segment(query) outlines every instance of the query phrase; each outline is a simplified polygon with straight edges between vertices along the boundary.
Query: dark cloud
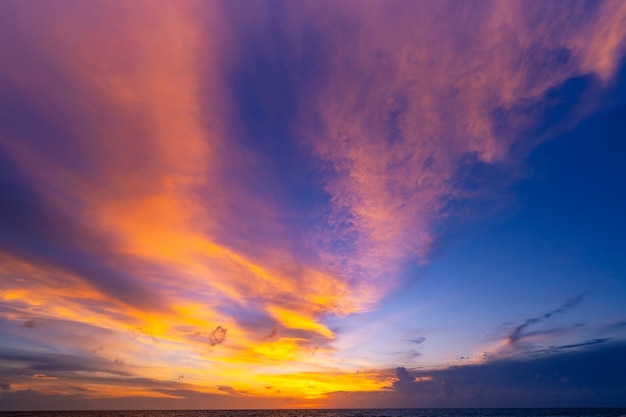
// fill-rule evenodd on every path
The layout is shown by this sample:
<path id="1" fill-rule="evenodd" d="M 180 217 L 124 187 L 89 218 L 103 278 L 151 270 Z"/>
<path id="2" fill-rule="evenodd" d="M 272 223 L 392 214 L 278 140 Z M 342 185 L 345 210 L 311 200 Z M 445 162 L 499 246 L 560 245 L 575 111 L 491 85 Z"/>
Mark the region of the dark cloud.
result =
<path id="1" fill-rule="evenodd" d="M 584 347 L 608 343 L 614 340 L 613 338 L 598 338 L 596 339 L 588 340 L 583 342 L 572 344 L 557 346 L 551 346 L 546 349 L 540 349 L 530 352 L 531 354 L 546 353 L 555 352 L 564 350 Z"/>
<path id="2" fill-rule="evenodd" d="M 177 389 L 169 387 L 151 387 L 152 392 L 166 394 L 170 398 L 161 398 L 134 396 L 119 397 L 114 399 L 106 398 L 97 398 L 93 392 L 76 389 L 72 394 L 64 395 L 46 395 L 33 390 L 8 391 L 2 394 L 2 409 L 8 411 L 28 410 L 33 411 L 68 410 L 105 410 L 118 409 L 122 410 L 207 409 L 207 404 L 216 409 L 277 409 L 284 405 L 284 398 L 261 398 L 241 395 L 237 396 L 220 394 L 209 394 L 189 389 Z M 181 383 L 176 383 L 179 387 Z"/>
<path id="3" fill-rule="evenodd" d="M 483 384 L 479 383 L 478 383 L 474 391 L 473 392 L 473 396 L 478 399 L 482 399 L 484 397 L 486 390 L 485 386 Z"/>
<path id="4" fill-rule="evenodd" d="M 43 403 L 68 401 L 66 405 L 71 403 L 74 395 L 80 398 L 92 396 L 91 388 L 85 388 L 85 384 L 92 385 L 104 384 L 118 386 L 122 390 L 126 387 L 130 387 L 169 394 L 184 387 L 191 392 L 195 391 L 195 386 L 181 381 L 182 377 L 171 381 L 140 377 L 127 370 L 119 371 L 119 363 L 95 357 L 86 357 L 74 355 L 46 354 L 30 354 L 25 352 L 0 349 L 0 375 L 11 377 L 13 383 L 18 381 L 29 384 L 36 381 L 59 379 L 70 383 L 65 385 L 67 396 L 54 397 L 42 395 Z"/>
<path id="5" fill-rule="evenodd" d="M 3 362 L 14 364 L 10 367 L 6 367 L 0 366 L 0 374 L 7 375 L 37 374 L 50 373 L 61 375 L 71 373 L 84 371 L 101 372 L 122 377 L 126 377 L 133 376 L 128 372 L 119 370 L 112 367 L 111 362 L 101 358 L 75 355 L 39 353 L 12 350 L 0 348 L 0 364 Z"/>
<path id="6" fill-rule="evenodd" d="M 0 383 L 0 390 L 9 391 L 11 389 L 11 385 L 8 383 Z"/>
<path id="7" fill-rule="evenodd" d="M 21 346 L 24 354 L 37 352 L 38 355 L 61 344 L 68 344 L 75 347 L 71 350 L 78 354 L 77 347 L 84 357 L 97 357 L 103 354 L 106 347 L 98 344 L 111 340 L 116 334 L 115 330 L 98 327 L 99 323 L 90 323 L 73 321 L 68 319 L 57 319 L 44 314 L 35 316 L 39 311 L 18 304 L 19 308 L 0 308 L 0 317 L 1 341 L 12 340 L 18 341 L 18 345 L 13 344 L 12 346 Z M 3 310 L 12 315 L 5 314 L 4 317 L 15 317 L 6 321 L 3 317 Z M 7 349 L 11 346 L 0 342 L 0 348 Z M 90 299 L 85 299 L 85 303 L 89 303 Z M 29 320 L 20 320 L 25 316 Z M 0 349 L 0 354 L 5 353 Z M 102 308 L 106 308 L 103 304 Z"/>
<path id="8" fill-rule="evenodd" d="M 393 382 L 392 386 L 395 391 L 405 396 L 411 396 L 420 391 L 420 383 L 416 381 L 416 377 L 410 373 L 403 367 L 397 367 L 396 370 L 396 376 L 398 380 Z"/>
<path id="9" fill-rule="evenodd" d="M 265 340 L 272 339 L 277 336 L 278 332 L 277 328 L 273 328 L 263 339 Z"/>
<path id="10" fill-rule="evenodd" d="M 564 313 L 578 306 L 583 299 L 584 294 L 580 294 L 569 299 L 560 307 L 535 318 L 527 319 L 523 324 L 519 325 L 508 335 L 507 340 L 510 345 L 513 345 L 520 341 L 525 335 L 525 330 L 530 326 L 541 322 L 555 315 Z"/>
<path id="11" fill-rule="evenodd" d="M 409 339 L 408 341 L 415 344 L 421 344 L 426 341 L 426 337 L 417 337 L 413 339 Z"/>
<path id="12" fill-rule="evenodd" d="M 439 386 L 442 395 L 447 398 L 453 395 L 455 390 L 454 386 L 451 384 L 447 376 L 443 375 L 441 379 L 441 382 Z"/>
<path id="13" fill-rule="evenodd" d="M 422 353 L 414 349 L 410 349 L 412 350 L 405 351 L 401 351 L 391 352 L 390 355 L 393 355 L 397 357 L 402 357 L 407 360 L 415 359 L 415 358 L 419 357 L 423 354 Z"/>
<path id="14" fill-rule="evenodd" d="M 406 352 L 407 357 L 410 359 L 414 359 L 422 355 L 422 353 L 416 350 L 413 349 Z"/>
<path id="15" fill-rule="evenodd" d="M 597 338 L 599 339 L 595 339 L 575 344 L 564 345 L 555 347 L 553 349 L 561 350 L 564 349 L 580 348 L 579 347 L 594 345 L 606 343 L 612 340 L 611 338 Z"/>
<path id="16" fill-rule="evenodd" d="M 127 332 L 130 336 L 134 338 L 138 338 L 141 334 L 142 335 L 149 337 L 154 343 L 159 343 L 158 339 L 154 336 L 154 334 L 141 328 L 137 327 L 136 328 L 127 330 Z"/>
<path id="17" fill-rule="evenodd" d="M 495 360 L 480 364 L 457 366 L 445 369 L 431 371 L 397 368 L 396 373 L 398 380 L 393 383 L 394 391 L 412 401 L 405 406 L 473 407 L 626 407 L 626 375 L 623 371 L 626 367 L 626 343 L 597 339 L 541 352 L 525 359 L 515 358 Z"/>
<path id="18" fill-rule="evenodd" d="M 227 394 L 238 396 L 242 395 L 246 395 L 250 394 L 246 391 L 238 390 L 232 387 L 225 385 L 219 385 L 221 386 L 217 386 L 217 389 L 222 392 L 229 393 Z"/>
<path id="19" fill-rule="evenodd" d="M 220 344 L 224 341 L 226 337 L 227 329 L 226 329 L 221 326 L 217 326 L 213 331 L 209 333 L 208 337 L 210 345 L 213 346 Z"/>
<path id="20" fill-rule="evenodd" d="M 210 332 L 197 332 L 192 335 L 192 338 L 196 339 L 196 340 L 204 342 L 208 342 L 210 346 L 215 346 L 222 343 L 226 339 L 227 329 L 221 326 L 217 326 L 215 329 Z"/>
<path id="21" fill-rule="evenodd" d="M 26 320 L 22 325 L 21 327 L 28 329 L 33 329 L 37 327 L 38 327 L 38 325 L 36 321 L 31 319 L 30 320 Z"/>

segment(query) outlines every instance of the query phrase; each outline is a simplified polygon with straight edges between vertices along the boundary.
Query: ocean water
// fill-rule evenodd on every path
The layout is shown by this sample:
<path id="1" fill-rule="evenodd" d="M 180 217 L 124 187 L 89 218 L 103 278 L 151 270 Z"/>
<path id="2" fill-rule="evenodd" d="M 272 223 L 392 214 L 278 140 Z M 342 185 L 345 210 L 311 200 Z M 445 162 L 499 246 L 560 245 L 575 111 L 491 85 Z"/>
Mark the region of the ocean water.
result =
<path id="1" fill-rule="evenodd" d="M 613 409 L 603 408 L 533 409 L 512 408 L 502 409 L 488 408 L 482 409 L 474 408 L 472 409 L 364 409 L 318 410 L 314 409 L 282 410 L 177 410 L 116 411 L 72 411 L 0 412 L 0 417 L 626 417 L 626 408 Z"/>

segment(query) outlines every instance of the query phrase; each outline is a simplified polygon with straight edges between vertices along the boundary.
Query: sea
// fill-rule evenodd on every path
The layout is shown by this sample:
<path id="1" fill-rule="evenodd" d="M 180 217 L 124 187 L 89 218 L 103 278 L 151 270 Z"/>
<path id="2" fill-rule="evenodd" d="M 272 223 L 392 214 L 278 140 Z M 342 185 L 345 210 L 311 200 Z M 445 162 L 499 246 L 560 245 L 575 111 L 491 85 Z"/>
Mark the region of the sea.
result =
<path id="1" fill-rule="evenodd" d="M 499 409 L 495 408 L 473 408 L 469 409 L 342 409 L 338 410 L 322 409 L 266 410 L 158 410 L 132 411 L 44 411 L 22 412 L 0 412 L 0 417 L 626 417 L 626 408 L 571 408 L 563 409 L 549 408 L 545 409 L 535 408 L 530 409 L 518 408 Z"/>

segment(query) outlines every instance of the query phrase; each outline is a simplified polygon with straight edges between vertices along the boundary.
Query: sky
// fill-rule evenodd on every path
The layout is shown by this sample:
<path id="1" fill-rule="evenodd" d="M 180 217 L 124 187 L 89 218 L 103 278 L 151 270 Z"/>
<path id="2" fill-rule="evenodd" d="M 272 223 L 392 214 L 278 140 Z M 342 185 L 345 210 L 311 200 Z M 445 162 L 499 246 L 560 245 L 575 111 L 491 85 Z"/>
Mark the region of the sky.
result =
<path id="1" fill-rule="evenodd" d="M 55 409 L 139 409 L 427 407 L 626 407 L 626 55 L 626 1 L 424 1 L 94 0 L 5 0 L 0 3 L 0 410 Z"/>

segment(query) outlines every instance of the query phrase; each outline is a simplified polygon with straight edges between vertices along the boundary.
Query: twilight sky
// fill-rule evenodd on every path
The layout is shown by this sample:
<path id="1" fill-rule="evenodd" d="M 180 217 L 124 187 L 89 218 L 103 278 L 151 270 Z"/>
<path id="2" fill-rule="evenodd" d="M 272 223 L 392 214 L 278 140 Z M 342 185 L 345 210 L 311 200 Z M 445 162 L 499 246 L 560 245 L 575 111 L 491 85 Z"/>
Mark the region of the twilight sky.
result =
<path id="1" fill-rule="evenodd" d="M 0 3 L 0 409 L 557 406 L 626 406 L 626 1 L 333 1 L 5 0 Z"/>

